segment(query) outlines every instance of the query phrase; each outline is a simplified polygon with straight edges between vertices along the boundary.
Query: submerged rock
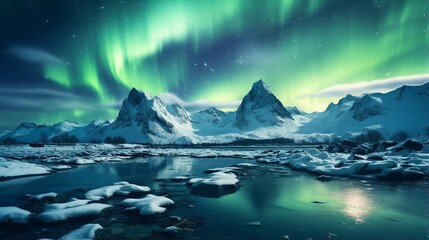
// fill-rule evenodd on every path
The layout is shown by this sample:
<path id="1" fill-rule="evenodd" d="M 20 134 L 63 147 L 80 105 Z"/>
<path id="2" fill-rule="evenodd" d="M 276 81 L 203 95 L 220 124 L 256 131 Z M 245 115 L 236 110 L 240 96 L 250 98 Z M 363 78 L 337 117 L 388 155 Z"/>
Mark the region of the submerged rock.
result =
<path id="1" fill-rule="evenodd" d="M 332 179 L 332 177 L 331 176 L 323 175 L 319 175 L 321 176 L 317 176 L 315 179 L 320 181 L 322 182 L 331 181 Z"/>
<path id="2" fill-rule="evenodd" d="M 256 227 L 260 227 L 261 226 L 261 222 L 259 221 L 253 221 L 255 222 L 250 222 L 246 223 L 246 225 Z"/>

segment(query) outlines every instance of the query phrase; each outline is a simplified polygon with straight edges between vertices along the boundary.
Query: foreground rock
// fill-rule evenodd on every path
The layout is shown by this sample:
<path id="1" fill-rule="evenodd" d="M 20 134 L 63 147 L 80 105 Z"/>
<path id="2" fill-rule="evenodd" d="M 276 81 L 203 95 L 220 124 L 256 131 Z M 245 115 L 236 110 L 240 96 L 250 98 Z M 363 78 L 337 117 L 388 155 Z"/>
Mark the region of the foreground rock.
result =
<path id="1" fill-rule="evenodd" d="M 192 179 L 188 182 L 192 187 L 192 193 L 198 195 L 212 197 L 218 197 L 235 192 L 239 187 L 238 183 L 239 181 L 236 176 L 236 175 L 232 173 L 219 171 L 220 172 L 215 172 L 210 174 L 208 178 L 196 178 Z"/>
<path id="2" fill-rule="evenodd" d="M 174 204 L 174 201 L 168 198 L 162 196 L 158 196 L 150 194 L 149 193 L 146 197 L 139 199 L 126 199 L 124 200 L 119 204 L 128 207 L 126 210 L 138 210 L 140 215 L 145 216 L 147 216 L 157 214 L 164 213 L 166 210 L 165 206 L 172 205 Z"/>
<path id="3" fill-rule="evenodd" d="M 45 223 L 55 222 L 68 220 L 72 218 L 76 218 L 90 216 L 95 216 L 100 214 L 104 209 L 112 207 L 111 205 L 98 203 L 92 203 L 88 204 L 89 200 L 75 200 L 70 202 L 65 203 L 61 203 L 51 204 L 46 207 L 43 212 L 37 215 L 37 219 Z"/>
<path id="4" fill-rule="evenodd" d="M 101 225 L 97 224 L 87 224 L 75 230 L 60 238 L 60 240 L 90 240 L 94 239 L 96 235 L 96 231 L 103 228 Z"/>
<path id="5" fill-rule="evenodd" d="M 110 186 L 107 186 L 96 189 L 89 191 L 84 195 L 87 199 L 99 201 L 100 200 L 112 197 L 114 195 L 128 195 L 131 193 L 146 193 L 150 192 L 151 188 L 144 186 L 140 186 L 123 181 L 121 182 L 117 182 Z"/>
<path id="6" fill-rule="evenodd" d="M 28 222 L 29 216 L 32 214 L 28 211 L 17 207 L 11 206 L 9 207 L 0 207 L 0 223 L 8 223 L 23 224 Z"/>

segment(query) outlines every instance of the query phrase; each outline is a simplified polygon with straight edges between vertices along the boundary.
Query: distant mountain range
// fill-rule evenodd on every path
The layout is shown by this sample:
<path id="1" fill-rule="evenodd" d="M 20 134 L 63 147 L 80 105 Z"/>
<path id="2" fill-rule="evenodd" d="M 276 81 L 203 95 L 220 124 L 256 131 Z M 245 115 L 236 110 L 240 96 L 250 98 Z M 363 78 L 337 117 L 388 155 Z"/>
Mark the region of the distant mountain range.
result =
<path id="1" fill-rule="evenodd" d="M 348 137 L 371 130 L 378 130 L 387 138 L 399 131 L 404 131 L 410 136 L 417 136 L 422 134 L 429 125 L 429 83 L 419 86 L 404 86 L 385 94 L 377 93 L 365 94 L 359 97 L 348 95 L 341 99 L 337 104 L 331 103 L 324 112 L 307 114 L 295 107 L 285 107 L 271 91 L 267 84 L 260 80 L 254 83 L 250 91 L 243 99 L 236 112 L 225 112 L 213 107 L 199 112 L 189 113 L 178 103 L 167 105 L 159 98 L 133 88 L 123 102 L 117 118 L 113 121 L 94 121 L 87 125 L 66 121 L 51 125 L 39 125 L 32 123 L 23 123 L 12 131 L 3 132 L 0 141 L 13 139 L 19 142 L 30 142 L 59 141 L 59 137 L 66 135 L 76 138 L 81 142 L 103 142 L 109 138 L 117 138 L 130 143 L 179 144 L 206 143 L 225 143 L 240 139 L 261 139 L 284 138 L 324 140 L 334 137 Z"/>

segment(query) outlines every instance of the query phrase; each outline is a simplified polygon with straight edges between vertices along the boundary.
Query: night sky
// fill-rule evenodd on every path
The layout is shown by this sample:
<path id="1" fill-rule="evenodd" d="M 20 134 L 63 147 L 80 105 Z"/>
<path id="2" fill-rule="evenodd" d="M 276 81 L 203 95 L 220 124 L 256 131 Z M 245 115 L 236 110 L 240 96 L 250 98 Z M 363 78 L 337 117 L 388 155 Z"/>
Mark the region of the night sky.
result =
<path id="1" fill-rule="evenodd" d="M 115 117 L 122 101 L 132 87 L 160 96 L 167 103 L 178 101 L 191 111 L 213 106 L 225 109 L 234 109 L 256 80 L 263 79 L 284 104 L 297 106 L 306 111 L 323 111 L 329 102 L 337 100 L 346 93 L 358 94 L 372 90 L 387 91 L 404 84 L 421 84 L 429 80 L 429 1 L 425 0 L 262 0 L 135 1 L 59 0 L 3 0 L 0 4 L 0 22 L 2 30 L 0 41 L 0 128 L 12 129 L 23 121 L 50 124 L 68 119 L 85 123 L 95 119 L 111 119 Z"/>

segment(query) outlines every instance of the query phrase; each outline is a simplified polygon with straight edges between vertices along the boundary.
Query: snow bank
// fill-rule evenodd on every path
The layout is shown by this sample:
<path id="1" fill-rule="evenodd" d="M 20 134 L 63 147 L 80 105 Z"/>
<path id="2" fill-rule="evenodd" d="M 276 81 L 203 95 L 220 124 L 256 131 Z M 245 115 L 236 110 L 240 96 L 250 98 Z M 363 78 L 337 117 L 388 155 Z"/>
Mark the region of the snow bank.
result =
<path id="1" fill-rule="evenodd" d="M 52 169 L 45 166 L 34 164 L 12 160 L 7 160 L 3 158 L 0 157 L 0 179 L 3 178 L 7 178 L 23 176 L 32 175 L 39 175 L 48 174 L 52 172 L 53 171 Z"/>
<path id="2" fill-rule="evenodd" d="M 126 199 L 124 200 L 119 204 L 129 207 L 125 210 L 132 210 L 134 209 L 139 210 L 139 214 L 143 216 L 151 215 L 165 212 L 166 210 L 165 206 L 174 204 L 174 201 L 168 198 L 162 196 L 158 196 L 150 194 L 149 194 L 143 198 L 139 199 Z"/>
<path id="3" fill-rule="evenodd" d="M 85 195 L 86 199 L 94 200 L 98 201 L 102 199 L 109 198 L 116 194 L 117 195 L 127 195 L 131 193 L 136 192 L 145 193 L 150 192 L 151 189 L 149 187 L 136 185 L 134 184 L 130 184 L 127 182 L 118 182 L 111 186 L 107 186 L 92 190 L 88 191 Z"/>
<path id="4" fill-rule="evenodd" d="M 22 209 L 17 207 L 11 206 L 7 207 L 0 207 L 0 223 L 6 223 L 10 222 L 15 223 L 27 223 L 28 219 L 31 214 L 31 212 Z"/>
<path id="5" fill-rule="evenodd" d="M 66 235 L 60 238 L 60 240 L 91 240 L 95 238 L 95 232 L 100 229 L 104 229 L 103 228 L 101 225 L 97 224 L 87 224 L 77 229 L 72 231 Z"/>

